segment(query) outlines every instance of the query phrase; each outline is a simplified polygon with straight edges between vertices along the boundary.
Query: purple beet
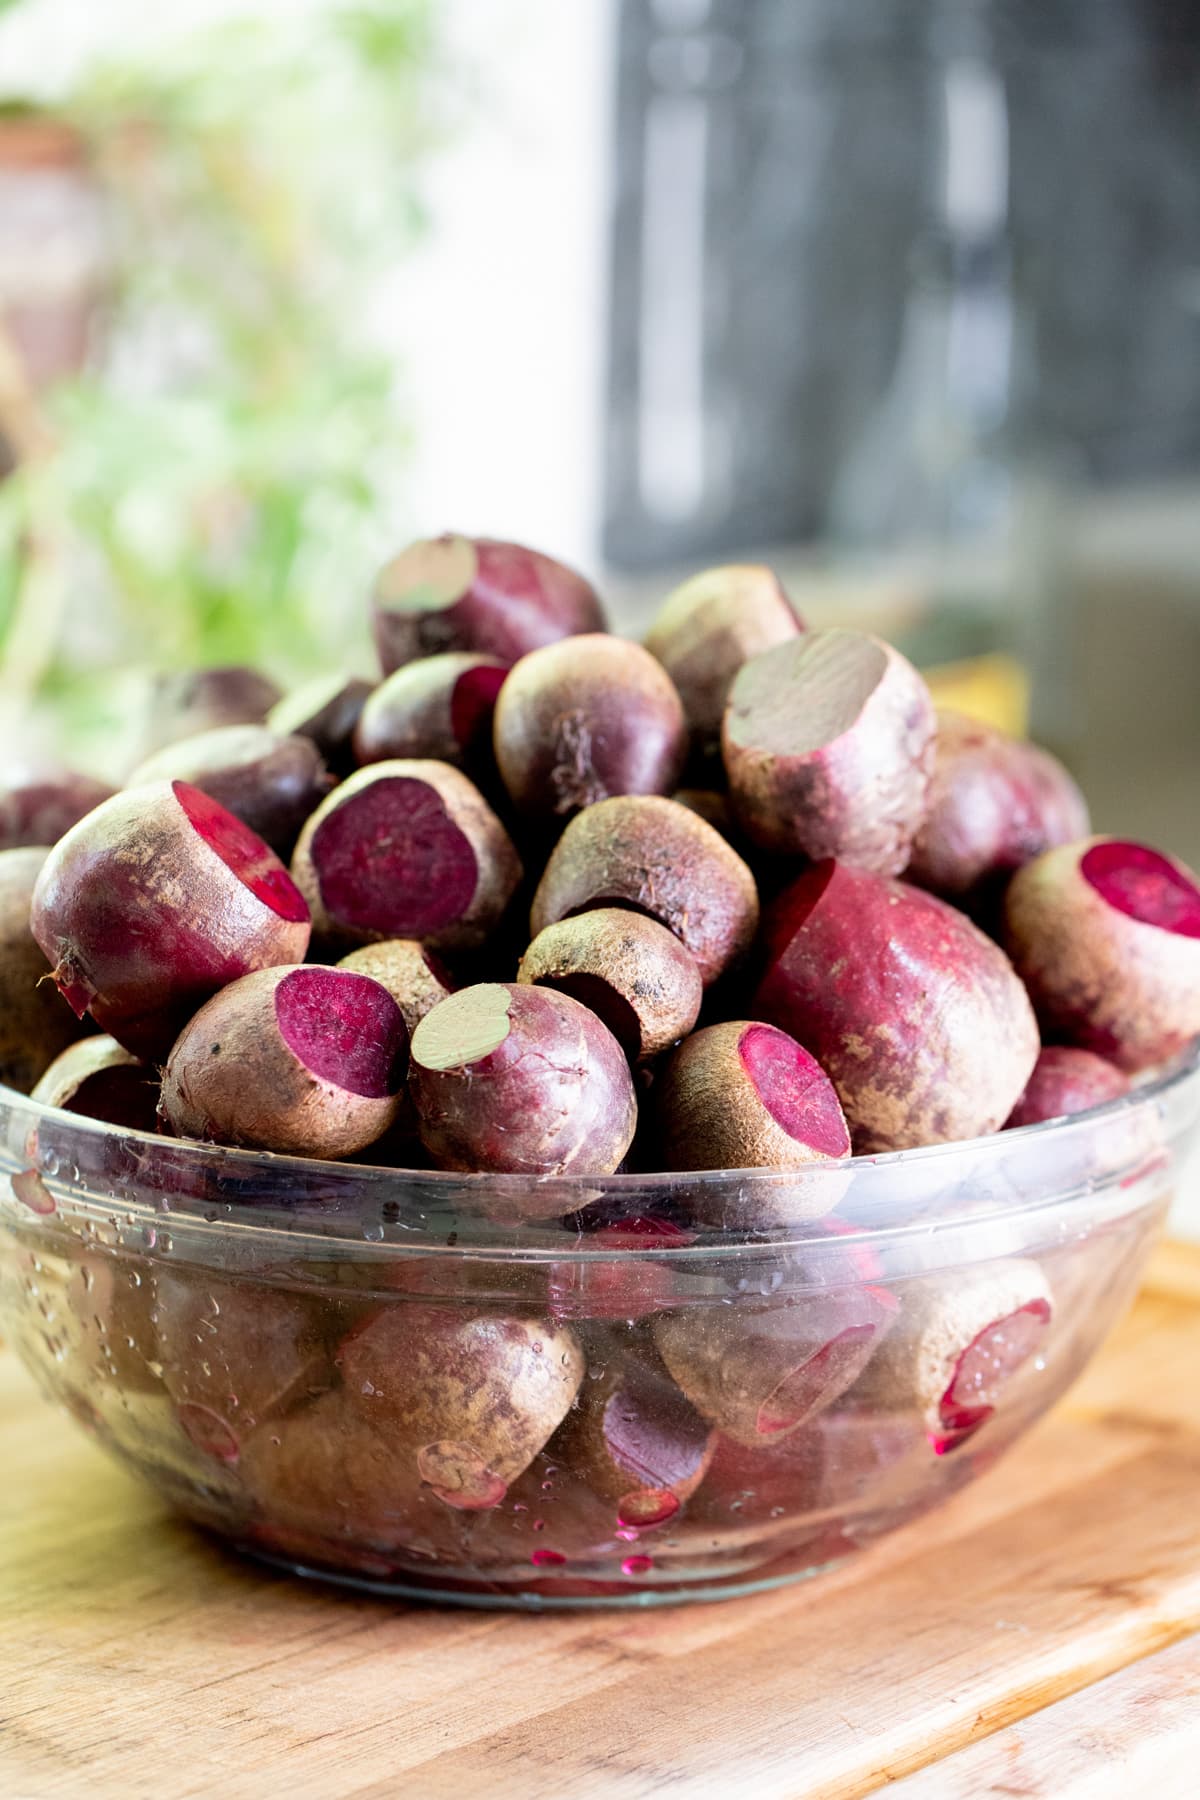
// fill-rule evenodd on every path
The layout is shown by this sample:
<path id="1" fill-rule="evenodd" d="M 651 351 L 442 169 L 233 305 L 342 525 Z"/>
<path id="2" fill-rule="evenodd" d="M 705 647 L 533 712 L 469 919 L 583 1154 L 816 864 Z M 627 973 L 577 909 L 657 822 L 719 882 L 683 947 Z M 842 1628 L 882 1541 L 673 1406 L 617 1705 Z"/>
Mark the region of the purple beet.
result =
<path id="1" fill-rule="evenodd" d="M 128 788 L 177 779 L 191 783 L 235 815 L 282 857 L 289 855 L 304 823 L 334 784 L 314 742 L 303 736 L 281 736 L 262 725 L 238 725 L 217 728 L 167 746 L 143 763 L 127 780 Z"/>

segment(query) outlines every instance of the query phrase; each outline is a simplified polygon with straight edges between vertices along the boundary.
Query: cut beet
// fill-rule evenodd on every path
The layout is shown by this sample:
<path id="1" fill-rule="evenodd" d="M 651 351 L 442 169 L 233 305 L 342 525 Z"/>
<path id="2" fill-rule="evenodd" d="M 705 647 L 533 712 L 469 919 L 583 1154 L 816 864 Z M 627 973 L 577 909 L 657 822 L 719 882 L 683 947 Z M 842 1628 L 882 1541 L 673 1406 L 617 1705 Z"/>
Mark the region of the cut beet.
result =
<path id="1" fill-rule="evenodd" d="M 945 1454 L 974 1435 L 1003 1405 L 1012 1403 L 1022 1371 L 1037 1372 L 1036 1356 L 1053 1316 L 1053 1299 L 1043 1270 L 1033 1261 L 1013 1259 L 948 1270 L 942 1275 L 908 1283 L 901 1292 L 901 1318 L 853 1390 L 855 1404 L 918 1415 L 935 1454 Z"/>
<path id="2" fill-rule="evenodd" d="M 356 727 L 354 745 L 358 761 L 363 765 L 398 758 L 434 759 L 486 774 L 491 762 L 491 728 L 496 699 L 509 670 L 507 662 L 470 652 L 453 652 L 409 662 L 386 679 L 369 698 Z"/>
<path id="3" fill-rule="evenodd" d="M 941 1432 L 932 1439 L 935 1454 L 943 1455 L 963 1442 L 995 1414 L 995 1401 L 1007 1380 L 1032 1356 L 1042 1339 L 1052 1312 L 1048 1300 L 1039 1297 L 1006 1317 L 991 1322 L 970 1343 L 959 1358 L 953 1376 L 938 1406 Z"/>
<path id="4" fill-rule="evenodd" d="M 730 565 L 710 569 L 690 578 L 666 597 L 645 639 L 646 648 L 663 664 L 682 698 L 696 749 L 704 755 L 719 748 L 721 722 L 729 691 L 737 672 L 749 658 L 796 636 L 802 627 L 775 571 L 760 565 Z"/>
<path id="5" fill-rule="evenodd" d="M 723 1432 L 748 1447 L 759 1447 L 785 1438 L 833 1402 L 856 1381 L 892 1325 L 897 1301 L 883 1288 L 864 1286 L 806 1296 L 801 1303 L 758 1310 L 745 1306 L 698 1308 L 657 1319 L 653 1326 L 656 1345 L 667 1368 L 693 1405 Z"/>
<path id="6" fill-rule="evenodd" d="M 694 959 L 706 987 L 747 954 L 760 918 L 757 888 L 751 870 L 714 828 L 678 802 L 655 796 L 614 798 L 589 808 L 568 825 L 547 864 L 532 905 L 531 930 L 535 937 L 556 921 L 600 907 L 623 907 L 655 919 L 673 933 Z"/>
<path id="7" fill-rule="evenodd" d="M 1005 936 L 1014 960 L 1029 989 L 1048 1036 L 1108 1058 L 1129 1073 L 1166 1061 L 1200 1032 L 1200 885 L 1191 870 L 1145 846 L 1115 839 L 1095 838 L 1046 853 L 1014 875 L 1005 900 Z"/>
<path id="8" fill-rule="evenodd" d="M 553 988 L 579 1001 L 598 1016 L 618 1040 L 630 1060 L 636 1062 L 656 1056 L 687 1035 L 696 1022 L 704 992 L 698 966 L 677 938 L 662 924 L 626 909 L 598 908 L 545 927 L 526 951 L 518 972 L 518 982 Z"/>
<path id="9" fill-rule="evenodd" d="M 377 1140 L 396 1123 L 407 1064 L 408 1034 L 400 1008 L 384 988 L 367 977 L 344 970 L 305 966 L 261 971 L 230 984 L 199 1011 L 174 1045 L 163 1077 L 161 1113 L 178 1135 L 320 1158 L 347 1157 Z"/>
<path id="10" fill-rule="evenodd" d="M 309 941 L 308 909 L 286 870 L 265 844 L 209 797 L 181 781 L 123 791 L 93 811 L 64 837 L 47 858 L 35 893 L 31 928 L 52 965 L 58 987 L 78 1013 L 88 1009 L 101 1027 L 145 1061 L 163 1059 L 182 1025 L 212 993 L 251 970 L 303 960 Z"/>
<path id="11" fill-rule="evenodd" d="M 1053 1045 L 1042 1050 L 1027 1088 L 1007 1121 L 1007 1128 L 1015 1128 L 1085 1111 L 1113 1100 L 1130 1091 L 1129 1079 L 1110 1063 L 1092 1052 Z"/>
<path id="12" fill-rule="evenodd" d="M 600 1174 L 616 1170 L 633 1140 L 637 1110 L 633 1083 L 621 1047 L 595 1015 L 570 997 L 547 989 L 511 984 L 481 984 L 453 995 L 424 1017 L 414 1035 L 410 1090 L 418 1116 L 422 1141 L 435 1163 L 444 1168 L 529 1174 Z"/>
<path id="13" fill-rule="evenodd" d="M 961 913 L 921 889 L 828 862 L 806 873 L 775 902 L 766 921 L 767 969 L 754 1000 L 753 1013 L 789 1032 L 813 1052 L 837 1089 L 857 1150 L 871 1153 L 966 1138 L 996 1130 L 1005 1122 L 1032 1073 L 1040 1043 L 1028 998 L 1005 954 Z"/>
<path id="14" fill-rule="evenodd" d="M 673 1055 L 656 1082 L 652 1099 L 663 1168 L 674 1170 L 763 1168 L 790 1170 L 850 1155 L 850 1137 L 834 1085 L 811 1055 L 783 1031 L 755 1022 L 731 1021 L 694 1032 Z M 844 1182 L 820 1178 L 810 1182 L 746 1184 L 735 1193 L 699 1184 L 688 1198 L 697 1217 L 726 1228 L 779 1226 L 829 1211 L 843 1195 Z"/>
<path id="15" fill-rule="evenodd" d="M 387 761 L 362 770 L 332 793 L 305 826 L 293 860 L 293 873 L 313 909 L 315 927 L 322 938 L 337 943 L 401 937 L 423 938 L 448 948 L 476 948 L 497 924 L 521 877 L 520 863 L 504 829 L 470 780 L 443 762 Z"/>
<path id="16" fill-rule="evenodd" d="M 200 789 L 181 780 L 173 780 L 170 786 L 180 806 L 197 833 L 237 878 L 265 905 L 287 922 L 308 924 L 309 914 L 303 896 L 269 847 L 238 818 Z"/>
<path id="17" fill-rule="evenodd" d="M 595 592 L 581 576 L 550 557 L 515 544 L 448 534 L 411 545 L 381 570 L 373 592 L 375 637 L 385 675 L 418 658 L 450 651 L 475 651 L 512 663 L 531 650 L 572 634 L 604 630 L 602 610 Z"/>
<path id="18" fill-rule="evenodd" d="M 159 1084 L 156 1071 L 132 1055 L 109 1036 L 91 1036 L 69 1047 L 50 1065 L 33 1090 L 32 1098 L 42 1104 L 132 1130 L 151 1132 L 156 1131 Z"/>
<path id="19" fill-rule="evenodd" d="M 584 1385 L 579 1402 L 554 1439 L 553 1453 L 597 1499 L 613 1508 L 612 1525 L 648 1529 L 672 1517 L 701 1481 L 711 1459 L 714 1436 L 711 1424 L 699 1414 L 653 1357 L 644 1351 L 626 1357 L 610 1346 L 605 1376 Z"/>
<path id="20" fill-rule="evenodd" d="M 274 990 L 275 1011 L 283 1041 L 312 1073 L 354 1094 L 370 1098 L 383 1098 L 397 1093 L 407 1069 L 407 1037 L 396 1026 L 397 1003 L 376 981 L 341 970 L 304 967 L 285 976 Z"/>
<path id="21" fill-rule="evenodd" d="M 722 745 L 735 815 L 750 839 L 764 849 L 818 859 L 833 855 L 849 865 L 895 875 L 906 865 L 925 807 L 933 756 L 936 717 L 926 684 L 901 654 L 879 640 L 850 630 L 807 633 L 751 659 L 734 680 L 723 726 Z"/>
<path id="22" fill-rule="evenodd" d="M 682 702 L 660 664 L 642 647 L 604 634 L 577 636 L 532 652 L 515 666 L 502 687 L 495 711 L 494 748 L 499 771 L 514 806 L 523 817 L 545 826 L 612 796 L 669 793 L 678 783 L 688 745 Z"/>

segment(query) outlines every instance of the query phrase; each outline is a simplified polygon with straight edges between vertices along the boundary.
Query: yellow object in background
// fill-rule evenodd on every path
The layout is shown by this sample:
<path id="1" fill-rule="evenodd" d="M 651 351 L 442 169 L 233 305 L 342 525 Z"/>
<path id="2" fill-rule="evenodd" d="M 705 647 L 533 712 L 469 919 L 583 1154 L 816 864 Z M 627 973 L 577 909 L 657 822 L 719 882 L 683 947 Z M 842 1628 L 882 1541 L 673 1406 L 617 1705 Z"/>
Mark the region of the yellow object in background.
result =
<path id="1" fill-rule="evenodd" d="M 998 653 L 925 669 L 923 673 L 937 706 L 962 712 L 1015 736 L 1025 736 L 1028 727 L 1030 695 L 1030 677 L 1024 666 L 1012 657 Z"/>

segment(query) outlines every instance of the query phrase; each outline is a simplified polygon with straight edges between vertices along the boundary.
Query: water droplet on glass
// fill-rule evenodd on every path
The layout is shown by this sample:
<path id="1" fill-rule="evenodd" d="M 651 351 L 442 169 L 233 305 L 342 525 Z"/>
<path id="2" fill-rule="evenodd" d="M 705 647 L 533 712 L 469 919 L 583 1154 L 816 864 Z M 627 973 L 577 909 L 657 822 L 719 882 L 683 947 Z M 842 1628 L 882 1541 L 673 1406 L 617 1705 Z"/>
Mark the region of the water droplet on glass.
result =
<path id="1" fill-rule="evenodd" d="M 568 1560 L 564 1555 L 551 1549 L 540 1548 L 531 1553 L 530 1561 L 533 1565 L 541 1567 L 562 1565 Z"/>
<path id="2" fill-rule="evenodd" d="M 653 1558 L 643 1554 L 634 1554 L 626 1557 L 621 1564 L 622 1570 L 626 1575 L 633 1576 L 645 1574 L 653 1568 Z"/>

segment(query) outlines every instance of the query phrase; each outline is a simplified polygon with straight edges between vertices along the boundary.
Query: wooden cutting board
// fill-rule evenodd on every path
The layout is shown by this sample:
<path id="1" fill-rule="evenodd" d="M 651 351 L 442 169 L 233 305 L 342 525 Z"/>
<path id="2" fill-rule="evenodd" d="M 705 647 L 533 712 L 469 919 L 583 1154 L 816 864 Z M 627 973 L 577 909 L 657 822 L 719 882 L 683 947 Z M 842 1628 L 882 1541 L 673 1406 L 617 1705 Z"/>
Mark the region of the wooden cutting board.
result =
<path id="1" fill-rule="evenodd" d="M 0 1354 L 0 1791 L 6 1800 L 175 1800 L 204 1797 L 304 1800 L 594 1800 L 726 1796 L 787 1800 L 858 1796 L 895 1782 L 904 1797 L 1004 1795 L 1171 1800 L 1200 1790 L 1200 1479 L 1200 1247 L 1169 1246 L 1158 1255 L 1136 1308 L 1070 1398 L 994 1473 L 945 1509 L 824 1580 L 746 1600 L 683 1609 L 538 1617 L 388 1605 L 268 1575 L 225 1554 L 178 1523 L 40 1400 L 10 1355 Z"/>

